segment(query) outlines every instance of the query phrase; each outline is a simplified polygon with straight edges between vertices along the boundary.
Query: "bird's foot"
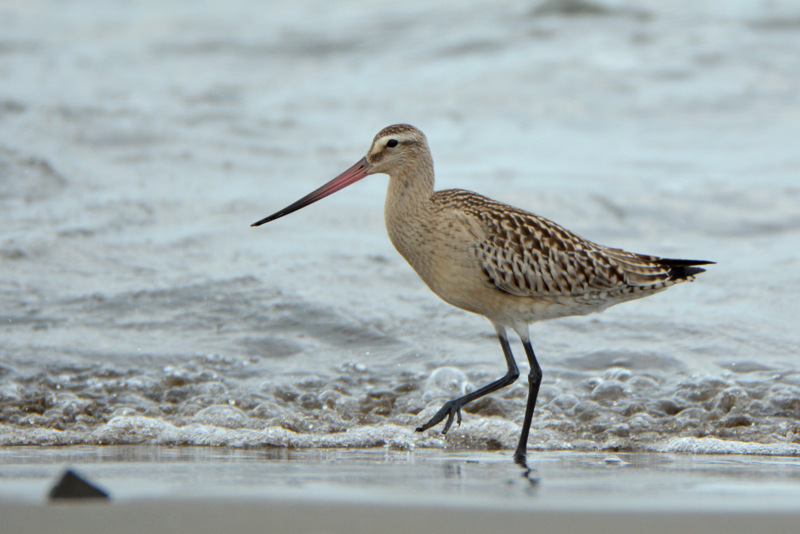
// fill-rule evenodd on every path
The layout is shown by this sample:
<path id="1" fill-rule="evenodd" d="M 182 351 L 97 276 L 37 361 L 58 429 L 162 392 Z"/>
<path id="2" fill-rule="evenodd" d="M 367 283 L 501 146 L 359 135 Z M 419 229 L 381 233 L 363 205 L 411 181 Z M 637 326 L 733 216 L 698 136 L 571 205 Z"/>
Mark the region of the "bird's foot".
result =
<path id="1" fill-rule="evenodd" d="M 416 428 L 416 432 L 422 432 L 436 425 L 447 417 L 447 420 L 443 429 L 442 434 L 446 434 L 452 425 L 455 418 L 459 427 L 462 421 L 460 408 L 462 404 L 457 399 L 446 402 L 438 412 L 425 424 Z"/>
<path id="2" fill-rule="evenodd" d="M 521 451 L 518 449 L 514 455 L 514 462 L 518 465 L 523 469 L 521 476 L 525 479 L 529 481 L 533 485 L 538 484 L 539 478 L 536 472 L 528 466 L 527 459 L 527 455 L 525 450 Z"/>

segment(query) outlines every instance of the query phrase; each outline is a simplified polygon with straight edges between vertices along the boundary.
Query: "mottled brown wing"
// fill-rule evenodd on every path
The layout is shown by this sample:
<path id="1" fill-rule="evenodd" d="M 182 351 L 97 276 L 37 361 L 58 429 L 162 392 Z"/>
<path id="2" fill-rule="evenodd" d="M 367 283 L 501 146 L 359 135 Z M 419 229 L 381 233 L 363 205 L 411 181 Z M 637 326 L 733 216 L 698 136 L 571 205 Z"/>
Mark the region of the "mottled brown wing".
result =
<path id="1" fill-rule="evenodd" d="M 619 289 L 654 286 L 670 280 L 670 268 L 658 263 L 659 257 L 641 255 L 602 246 L 586 240 L 549 220 L 470 192 L 453 190 L 447 192 L 454 202 L 458 202 L 462 211 L 480 222 L 482 236 L 474 243 L 474 251 L 487 277 L 487 282 L 507 293 L 519 296 L 564 296 Z"/>

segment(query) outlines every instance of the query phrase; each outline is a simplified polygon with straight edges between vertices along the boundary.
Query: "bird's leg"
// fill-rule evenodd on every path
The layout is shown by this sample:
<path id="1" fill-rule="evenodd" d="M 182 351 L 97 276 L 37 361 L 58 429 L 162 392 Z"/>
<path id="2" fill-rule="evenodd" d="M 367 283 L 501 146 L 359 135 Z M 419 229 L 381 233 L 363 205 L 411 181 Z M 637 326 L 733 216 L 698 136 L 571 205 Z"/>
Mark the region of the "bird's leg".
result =
<path id="1" fill-rule="evenodd" d="M 542 372 L 535 355 L 529 339 L 526 337 L 521 338 L 530 364 L 530 372 L 528 376 L 529 387 L 529 391 L 525 414 L 521 433 L 519 443 L 514 455 L 514 461 L 519 465 L 529 470 L 526 462 L 527 444 L 533 414 L 542 378 Z"/>
<path id="2" fill-rule="evenodd" d="M 461 415 L 460 410 L 463 405 L 506 386 L 514 382 L 519 377 L 519 371 L 510 348 L 505 329 L 499 325 L 495 325 L 497 330 L 498 336 L 500 342 L 507 362 L 508 370 L 505 376 L 475 391 L 461 397 L 446 402 L 438 412 L 426 423 L 415 430 L 421 432 L 426 430 L 436 425 L 447 417 L 442 433 L 446 434 L 456 417 L 459 426 L 461 422 Z"/>

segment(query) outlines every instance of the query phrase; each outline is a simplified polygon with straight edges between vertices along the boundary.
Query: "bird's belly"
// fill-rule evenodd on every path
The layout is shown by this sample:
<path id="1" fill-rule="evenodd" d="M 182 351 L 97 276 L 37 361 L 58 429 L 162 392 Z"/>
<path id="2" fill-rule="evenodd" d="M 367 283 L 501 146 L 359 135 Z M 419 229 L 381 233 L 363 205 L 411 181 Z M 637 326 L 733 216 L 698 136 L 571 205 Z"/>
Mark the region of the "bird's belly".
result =
<path id="1" fill-rule="evenodd" d="M 522 297 L 509 294 L 493 287 L 479 286 L 473 286 L 468 289 L 451 290 L 447 285 L 436 288 L 432 287 L 435 293 L 448 303 L 460 308 L 486 317 L 494 322 L 508 326 L 512 326 L 516 324 L 527 324 L 535 322 L 573 315 L 582 315 L 602 310 L 599 307 L 582 305 L 569 298 L 551 297 Z"/>
<path id="2" fill-rule="evenodd" d="M 494 322 L 508 326 L 545 320 L 571 315 L 579 315 L 594 312 L 594 306 L 584 306 L 569 299 L 550 297 L 522 297 L 513 295 L 499 289 L 491 284 L 477 261 L 466 253 L 458 262 L 449 257 L 447 262 L 432 262 L 426 266 L 409 262 L 430 289 L 447 303 L 464 310 L 484 316 Z"/>
<path id="3" fill-rule="evenodd" d="M 621 298 L 605 298 L 602 294 L 598 294 L 524 297 L 510 294 L 492 285 L 476 260 L 472 260 L 469 255 L 464 255 L 461 261 L 452 261 L 452 257 L 445 263 L 432 262 L 432 264 L 423 266 L 409 262 L 432 291 L 449 304 L 470 312 L 482 315 L 494 322 L 508 326 L 523 324 L 569 316 L 584 315 L 602 311 L 613 305 L 637 297 L 629 294 Z"/>
<path id="4" fill-rule="evenodd" d="M 583 315 L 604 309 L 617 302 L 606 302 L 602 299 L 582 299 L 571 296 L 546 296 L 528 297 L 513 295 L 496 287 L 484 271 L 472 245 L 474 241 L 465 229 L 451 226 L 430 231 L 424 224 L 409 225 L 407 220 L 399 220 L 387 225 L 390 237 L 395 247 L 432 291 L 445 301 L 454 306 L 486 317 L 494 322 L 508 326 L 518 325 L 573 315 Z"/>

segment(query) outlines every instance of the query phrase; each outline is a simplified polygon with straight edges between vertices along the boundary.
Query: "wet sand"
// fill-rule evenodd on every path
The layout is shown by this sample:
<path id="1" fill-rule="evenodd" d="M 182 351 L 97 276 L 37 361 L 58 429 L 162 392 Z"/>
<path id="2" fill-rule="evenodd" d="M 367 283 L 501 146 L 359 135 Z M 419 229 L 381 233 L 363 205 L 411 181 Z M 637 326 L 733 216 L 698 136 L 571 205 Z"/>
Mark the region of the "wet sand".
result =
<path id="1" fill-rule="evenodd" d="M 197 534 L 228 531 L 245 532 L 251 531 L 281 533 L 319 532 L 332 533 L 388 533 L 425 532 L 450 533 L 485 532 L 551 532 L 566 533 L 591 532 L 595 533 L 644 532 L 650 533 L 701 532 L 710 534 L 738 532 L 785 533 L 796 527 L 800 514 L 784 512 L 775 513 L 659 512 L 605 512 L 490 509 L 461 506 L 442 508 L 385 504 L 371 505 L 354 503 L 335 505 L 331 503 L 299 501 L 280 502 L 160 501 L 108 506 L 98 505 L 60 506 L 51 508 L 0 505 L 0 511 L 10 532 L 45 532 L 80 533 L 109 532 L 109 524 L 118 534 L 148 532 L 183 532 Z"/>
<path id="2" fill-rule="evenodd" d="M 376 449 L 295 451 L 282 449 L 251 451 L 206 448 L 108 447 L 22 448 L 4 448 L 0 468 L 0 513 L 8 532 L 218 532 L 222 531 L 311 532 L 679 532 L 791 532 L 800 517 L 800 460 L 782 457 L 645 454 L 595 454 L 552 452 L 531 455 L 539 482 L 532 483 L 523 477 L 506 452 L 393 451 Z M 111 503 L 45 504 L 48 488 L 68 465 L 111 494 Z"/>

